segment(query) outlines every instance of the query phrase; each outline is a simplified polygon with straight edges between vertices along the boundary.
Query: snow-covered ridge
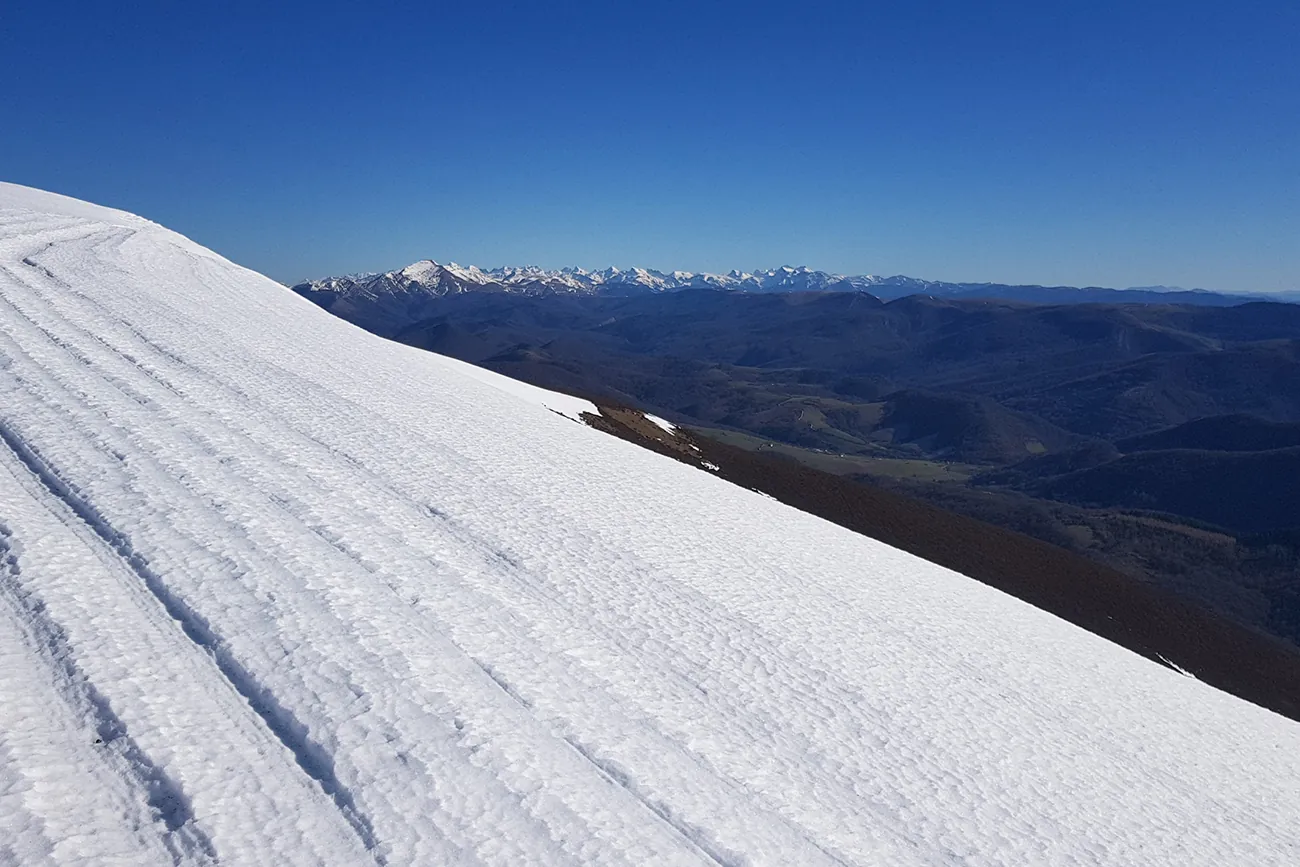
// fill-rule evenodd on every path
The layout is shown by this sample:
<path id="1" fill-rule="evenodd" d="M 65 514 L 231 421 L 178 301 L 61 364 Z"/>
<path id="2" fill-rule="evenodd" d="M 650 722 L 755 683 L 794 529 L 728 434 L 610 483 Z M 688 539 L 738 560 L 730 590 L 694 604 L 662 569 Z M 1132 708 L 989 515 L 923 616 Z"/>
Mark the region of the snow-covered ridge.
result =
<path id="1" fill-rule="evenodd" d="M 847 275 L 792 266 L 749 272 L 733 270 L 725 274 L 609 268 L 592 271 L 574 267 L 552 270 L 532 266 L 483 269 L 424 260 L 394 271 L 360 274 L 305 281 L 292 288 L 329 310 L 377 301 L 400 304 L 417 298 L 432 299 L 472 292 L 490 292 L 531 296 L 602 295 L 623 296 L 664 294 L 693 288 L 747 293 L 789 293 L 815 291 L 864 292 L 888 300 L 919 294 L 942 298 L 995 299 L 1044 304 L 1110 303 L 1168 303 L 1219 306 L 1230 306 L 1251 301 L 1297 302 L 1297 293 L 1226 293 L 1158 286 L 1121 288 L 956 283 L 901 276 Z"/>
<path id="2" fill-rule="evenodd" d="M 820 290 L 863 291 L 884 284 L 923 292 L 934 283 L 907 277 L 847 276 L 798 266 L 748 272 L 732 271 L 725 275 L 679 271 L 664 272 L 641 268 L 621 269 L 614 267 L 592 271 L 574 267 L 552 270 L 532 266 L 485 269 L 423 260 L 394 271 L 306 281 L 293 287 L 302 294 L 321 293 L 339 294 L 360 293 L 373 297 L 398 293 L 421 292 L 437 295 L 456 294 L 471 291 L 490 291 L 534 295 L 559 294 L 633 294 L 677 291 L 691 287 L 761 293 Z"/>
<path id="3" fill-rule="evenodd" d="M 556 415 L 555 398 L 457 362 L 372 337 L 262 277 L 142 219 L 10 185 L 0 189 L 0 864 L 483 864 L 1294 865 L 1300 839 L 1300 725 L 1152 663 L 976 582 Z"/>

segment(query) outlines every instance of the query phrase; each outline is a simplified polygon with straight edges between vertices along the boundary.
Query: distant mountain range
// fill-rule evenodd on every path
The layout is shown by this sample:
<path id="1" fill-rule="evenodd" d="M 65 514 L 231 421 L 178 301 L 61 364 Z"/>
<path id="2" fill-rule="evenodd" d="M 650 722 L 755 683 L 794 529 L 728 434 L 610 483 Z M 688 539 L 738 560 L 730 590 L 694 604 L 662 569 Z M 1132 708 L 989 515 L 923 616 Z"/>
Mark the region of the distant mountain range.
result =
<path id="1" fill-rule="evenodd" d="M 1205 306 L 1233 306 L 1255 300 L 1300 302 L 1300 294 L 1268 295 L 1231 294 L 1160 286 L 1125 289 L 931 281 L 907 276 L 842 275 L 798 266 L 748 272 L 734 270 L 724 274 L 609 268 L 592 271 L 580 268 L 546 269 L 532 266 L 485 269 L 423 260 L 398 270 L 305 281 L 292 288 L 328 308 L 355 295 L 367 299 L 390 298 L 409 315 L 411 302 L 419 298 L 435 298 L 469 292 L 500 292 L 533 296 L 564 295 L 632 296 L 702 288 L 750 293 L 776 293 L 818 291 L 865 292 L 885 300 L 920 294 L 946 298 L 984 298 L 1034 303 L 1172 303 Z"/>

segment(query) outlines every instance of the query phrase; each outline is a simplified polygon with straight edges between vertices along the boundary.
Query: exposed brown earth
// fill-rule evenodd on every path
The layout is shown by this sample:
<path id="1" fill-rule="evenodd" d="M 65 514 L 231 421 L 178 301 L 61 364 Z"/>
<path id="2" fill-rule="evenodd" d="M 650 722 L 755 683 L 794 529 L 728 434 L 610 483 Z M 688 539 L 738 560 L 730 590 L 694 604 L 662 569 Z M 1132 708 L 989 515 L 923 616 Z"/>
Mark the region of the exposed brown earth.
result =
<path id="1" fill-rule="evenodd" d="M 635 434 L 634 442 L 645 445 L 651 442 L 657 446 L 656 450 L 684 460 L 689 463 L 698 463 L 699 451 L 688 438 L 670 433 L 647 419 L 642 412 L 627 408 L 599 405 L 600 415 L 585 413 L 581 414 L 588 425 L 620 437 L 629 438 L 625 433 Z"/>

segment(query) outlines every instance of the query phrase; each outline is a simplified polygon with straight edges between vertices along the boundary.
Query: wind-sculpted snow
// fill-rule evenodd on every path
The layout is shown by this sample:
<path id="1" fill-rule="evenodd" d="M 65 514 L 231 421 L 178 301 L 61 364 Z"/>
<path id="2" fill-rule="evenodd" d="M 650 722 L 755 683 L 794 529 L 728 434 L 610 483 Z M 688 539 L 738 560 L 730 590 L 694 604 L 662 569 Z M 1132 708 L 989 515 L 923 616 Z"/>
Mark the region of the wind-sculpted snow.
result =
<path id="1" fill-rule="evenodd" d="M 1300 726 L 1143 659 L 982 585 L 566 419 L 586 406 L 368 335 L 268 280 L 140 218 L 17 187 L 0 186 L 0 863 L 483 864 L 1284 865 L 1300 860 Z"/>

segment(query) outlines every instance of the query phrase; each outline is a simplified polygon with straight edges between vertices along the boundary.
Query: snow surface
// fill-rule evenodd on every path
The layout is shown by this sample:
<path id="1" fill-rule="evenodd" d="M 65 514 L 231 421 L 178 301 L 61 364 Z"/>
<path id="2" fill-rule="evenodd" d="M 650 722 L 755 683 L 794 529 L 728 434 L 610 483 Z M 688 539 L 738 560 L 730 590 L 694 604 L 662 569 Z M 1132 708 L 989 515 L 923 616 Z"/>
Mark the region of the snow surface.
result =
<path id="1" fill-rule="evenodd" d="M 465 365 L 369 336 L 272 282 L 143 219 L 12 185 L 0 185 L 0 863 L 454 864 L 1289 865 L 1300 863 L 1300 726 L 1135 655 L 983 585 L 560 417 L 534 391 Z"/>
<path id="2" fill-rule="evenodd" d="M 644 413 L 644 417 L 649 421 L 662 429 L 667 433 L 674 434 L 676 430 L 676 426 L 666 420 L 648 413 Z"/>

